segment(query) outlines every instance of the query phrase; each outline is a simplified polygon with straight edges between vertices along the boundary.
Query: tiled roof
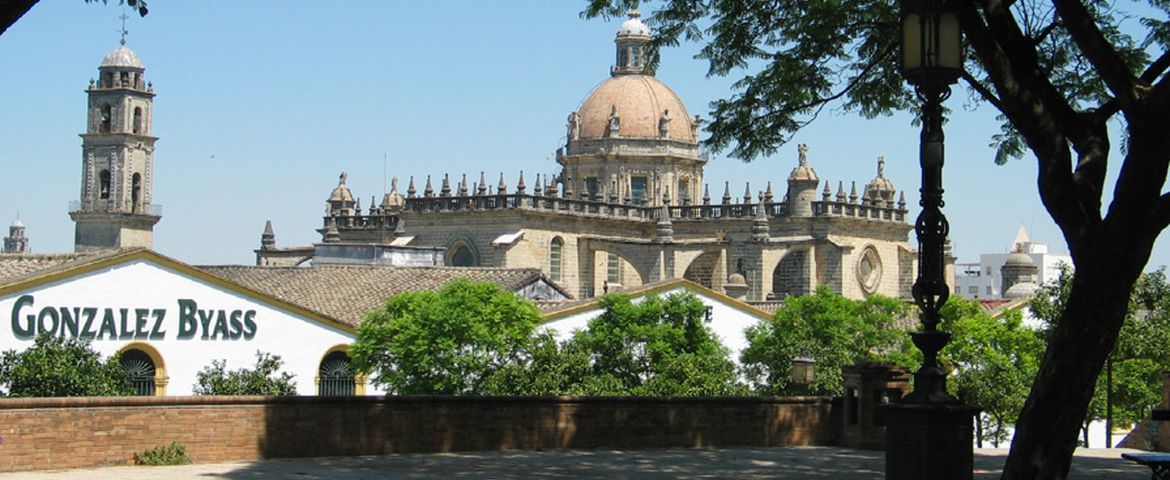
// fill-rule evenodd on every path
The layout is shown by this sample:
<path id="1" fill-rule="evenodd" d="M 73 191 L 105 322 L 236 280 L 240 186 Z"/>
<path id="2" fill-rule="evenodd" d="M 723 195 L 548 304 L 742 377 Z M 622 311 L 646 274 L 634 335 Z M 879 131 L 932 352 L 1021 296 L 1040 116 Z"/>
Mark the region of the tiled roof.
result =
<path id="1" fill-rule="evenodd" d="M 195 268 L 236 284 L 319 313 L 355 327 L 360 323 L 365 313 L 381 306 L 387 297 L 403 292 L 437 290 L 449 281 L 459 278 L 496 283 L 506 290 L 515 292 L 544 278 L 538 269 L 513 269 L 466 267 L 408 267 L 345 265 L 321 265 L 309 267 L 263 267 L 230 265 L 226 266 L 199 266 Z"/>
<path id="2" fill-rule="evenodd" d="M 0 285 L 7 284 L 33 276 L 50 273 L 58 270 L 70 268 L 82 264 L 103 259 L 120 254 L 126 251 L 113 250 L 99 253 L 65 253 L 43 254 L 0 254 Z"/>

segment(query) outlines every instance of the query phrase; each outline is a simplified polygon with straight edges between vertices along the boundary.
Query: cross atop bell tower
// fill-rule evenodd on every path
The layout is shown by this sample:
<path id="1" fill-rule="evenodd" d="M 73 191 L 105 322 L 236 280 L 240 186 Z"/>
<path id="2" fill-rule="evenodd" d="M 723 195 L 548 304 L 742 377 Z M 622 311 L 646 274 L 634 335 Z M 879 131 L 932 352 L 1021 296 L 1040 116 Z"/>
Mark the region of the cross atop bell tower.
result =
<path id="1" fill-rule="evenodd" d="M 152 111 L 154 93 L 152 84 L 145 80 L 143 66 L 137 55 L 125 45 L 125 15 L 122 15 L 121 45 L 106 55 L 99 66 L 99 79 L 90 81 L 88 90 L 88 118 L 86 132 L 82 134 L 82 163 L 80 200 L 70 204 L 70 216 L 75 222 L 75 252 L 152 246 L 153 227 L 161 218 L 161 207 L 152 204 L 153 164 L 154 145 L 157 138 L 151 135 Z"/>

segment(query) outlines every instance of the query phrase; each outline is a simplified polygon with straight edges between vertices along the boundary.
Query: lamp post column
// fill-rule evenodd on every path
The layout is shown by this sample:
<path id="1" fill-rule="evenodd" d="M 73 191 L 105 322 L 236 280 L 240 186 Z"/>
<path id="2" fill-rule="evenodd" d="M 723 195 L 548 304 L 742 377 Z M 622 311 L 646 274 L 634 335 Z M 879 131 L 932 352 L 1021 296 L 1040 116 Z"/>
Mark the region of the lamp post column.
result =
<path id="1" fill-rule="evenodd" d="M 902 32 L 902 72 L 922 101 L 922 130 L 920 140 L 920 164 L 922 172 L 921 211 L 914 226 L 919 246 L 918 276 L 911 292 L 920 311 L 922 330 L 911 334 L 913 342 L 923 354 L 923 363 L 915 373 L 914 391 L 885 409 L 886 429 L 886 479 L 891 480 L 934 480 L 971 479 L 973 475 L 973 417 L 980 409 L 963 404 L 946 390 L 946 375 L 938 361 L 939 351 L 950 341 L 950 335 L 938 329 L 942 308 L 949 297 L 950 287 L 946 282 L 945 242 L 950 230 L 943 211 L 942 169 L 944 162 L 944 144 L 942 103 L 950 94 L 950 85 L 956 81 L 962 69 L 961 35 L 953 0 L 901 0 Z"/>

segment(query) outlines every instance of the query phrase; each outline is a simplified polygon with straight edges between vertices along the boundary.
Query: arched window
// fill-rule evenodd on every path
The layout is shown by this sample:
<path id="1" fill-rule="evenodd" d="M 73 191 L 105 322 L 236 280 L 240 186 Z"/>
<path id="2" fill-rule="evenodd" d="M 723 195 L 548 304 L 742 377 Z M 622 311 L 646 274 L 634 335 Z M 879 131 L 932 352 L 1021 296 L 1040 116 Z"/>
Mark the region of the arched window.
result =
<path id="1" fill-rule="evenodd" d="M 99 195 L 100 199 L 109 199 L 110 195 L 111 173 L 107 170 L 102 170 L 99 174 Z"/>
<path id="2" fill-rule="evenodd" d="M 474 253 L 468 245 L 462 241 L 459 241 L 450 247 L 448 258 L 448 266 L 476 266 L 476 258 Z"/>
<path id="3" fill-rule="evenodd" d="M 112 108 L 108 103 L 101 106 L 100 115 L 100 125 L 99 129 L 100 133 L 111 133 L 112 112 Z"/>
<path id="4" fill-rule="evenodd" d="M 356 391 L 355 371 L 349 356 L 343 351 L 334 351 L 327 354 L 323 359 L 319 367 L 319 395 L 326 396 L 354 396 Z"/>
<path id="5" fill-rule="evenodd" d="M 156 393 L 156 385 L 155 381 L 156 369 L 155 363 L 150 356 L 141 350 L 133 348 L 122 352 L 120 359 L 120 364 L 127 373 L 134 390 L 134 394 L 140 396 L 154 396 Z"/>
<path id="6" fill-rule="evenodd" d="M 549 268 L 549 275 L 552 280 L 558 282 L 562 280 L 563 247 L 565 242 L 559 237 L 554 237 L 550 244 L 550 248 L 549 259 L 550 263 Z"/>
<path id="7" fill-rule="evenodd" d="M 136 213 L 140 210 L 141 190 L 141 176 L 139 173 L 135 173 L 132 177 L 131 198 L 132 196 L 132 212 Z"/>
<path id="8" fill-rule="evenodd" d="M 134 134 L 142 134 L 142 111 L 141 107 L 135 107 L 133 114 L 133 130 L 132 130 Z"/>

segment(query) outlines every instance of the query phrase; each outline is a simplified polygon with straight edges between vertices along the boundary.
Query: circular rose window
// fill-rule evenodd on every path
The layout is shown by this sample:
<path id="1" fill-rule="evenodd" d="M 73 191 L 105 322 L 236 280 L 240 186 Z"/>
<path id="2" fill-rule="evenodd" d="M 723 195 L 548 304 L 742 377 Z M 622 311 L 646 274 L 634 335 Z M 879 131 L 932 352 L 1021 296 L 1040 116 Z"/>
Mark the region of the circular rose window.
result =
<path id="1" fill-rule="evenodd" d="M 880 258 L 876 250 L 873 246 L 869 246 L 864 249 L 859 259 L 856 271 L 859 284 L 866 293 L 874 293 L 877 289 L 880 283 L 882 274 L 882 266 Z"/>

